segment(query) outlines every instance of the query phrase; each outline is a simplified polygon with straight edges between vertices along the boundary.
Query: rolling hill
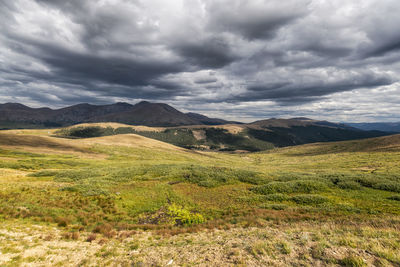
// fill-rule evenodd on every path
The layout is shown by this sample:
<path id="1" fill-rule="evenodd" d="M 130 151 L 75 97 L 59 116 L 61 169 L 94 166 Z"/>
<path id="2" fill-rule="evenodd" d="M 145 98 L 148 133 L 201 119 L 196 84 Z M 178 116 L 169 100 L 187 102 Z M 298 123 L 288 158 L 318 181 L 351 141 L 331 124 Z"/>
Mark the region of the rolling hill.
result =
<path id="1" fill-rule="evenodd" d="M 303 119 L 272 119 L 246 124 L 202 125 L 171 127 L 143 127 L 120 124 L 102 123 L 104 124 L 88 124 L 78 125 L 58 130 L 55 134 L 56 136 L 72 138 L 85 138 L 132 133 L 172 144 L 180 147 L 198 150 L 231 151 L 243 152 L 248 151 L 258 151 L 267 150 L 276 147 L 281 147 L 298 145 L 310 143 L 340 141 L 368 138 L 387 135 L 387 133 L 376 131 L 364 131 L 349 127 L 345 125 L 331 123 L 311 120 Z"/>

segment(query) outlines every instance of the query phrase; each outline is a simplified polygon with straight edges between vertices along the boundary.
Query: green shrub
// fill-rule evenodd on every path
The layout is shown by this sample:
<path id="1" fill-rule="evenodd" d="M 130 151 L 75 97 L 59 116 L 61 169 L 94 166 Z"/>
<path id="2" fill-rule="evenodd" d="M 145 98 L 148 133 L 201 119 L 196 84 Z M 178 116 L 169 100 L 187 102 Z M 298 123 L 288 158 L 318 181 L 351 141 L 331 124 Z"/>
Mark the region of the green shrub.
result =
<path id="1" fill-rule="evenodd" d="M 400 184 L 399 182 L 389 181 L 385 181 L 387 182 L 382 182 L 374 185 L 373 188 L 376 189 L 388 191 L 395 192 L 400 192 Z"/>
<path id="2" fill-rule="evenodd" d="M 392 196 L 387 198 L 387 199 L 392 200 L 400 201 L 400 195 L 396 195 Z"/>
<path id="3" fill-rule="evenodd" d="M 88 138 L 106 136 L 121 134 L 135 133 L 135 130 L 129 127 L 120 127 L 115 129 L 111 127 L 89 126 L 83 127 L 85 126 L 77 126 L 79 127 L 74 127 L 61 129 L 55 132 L 56 135 L 64 137 L 77 138 Z"/>
<path id="4" fill-rule="evenodd" d="M 330 201 L 325 197 L 317 195 L 298 195 L 293 197 L 290 199 L 298 204 L 305 205 L 316 205 L 324 203 Z"/>
<path id="5" fill-rule="evenodd" d="M 362 188 L 360 184 L 354 181 L 341 181 L 336 184 L 339 188 L 343 189 L 356 190 L 360 190 Z"/>
<path id="6" fill-rule="evenodd" d="M 288 206 L 284 204 L 263 204 L 265 205 L 261 205 L 260 207 L 265 209 L 280 210 L 284 210 L 288 208 Z"/>
<path id="7" fill-rule="evenodd" d="M 33 177 L 46 177 L 55 176 L 58 172 L 59 171 L 49 170 L 42 170 L 44 171 L 40 171 L 29 174 L 28 176 Z"/>
<path id="8" fill-rule="evenodd" d="M 285 195 L 280 193 L 275 193 L 277 194 L 273 194 L 265 195 L 263 199 L 268 201 L 281 202 L 289 199 L 289 197 Z"/>
<path id="9" fill-rule="evenodd" d="M 258 173 L 250 171 L 244 170 L 237 170 L 228 168 L 218 167 L 206 167 L 191 165 L 182 167 L 180 171 L 176 174 L 177 178 L 180 178 L 192 183 L 196 183 L 200 186 L 209 187 L 214 187 L 223 184 L 227 184 L 232 183 L 236 181 L 249 182 L 256 183 L 259 179 Z"/>
<path id="10" fill-rule="evenodd" d="M 105 195 L 109 195 L 109 193 L 106 189 L 102 188 L 98 185 L 94 184 L 93 185 L 89 184 L 78 184 L 76 185 L 63 187 L 58 190 L 62 191 L 73 192 L 77 192 L 83 195 L 84 196 L 94 196 Z"/>
<path id="11" fill-rule="evenodd" d="M 54 180 L 60 182 L 74 182 L 90 178 L 102 176 L 100 170 L 98 170 L 91 168 L 83 168 L 85 169 L 70 170 L 66 170 L 58 171 L 55 175 Z"/>
<path id="12" fill-rule="evenodd" d="M 193 213 L 186 209 L 182 207 L 180 207 L 174 204 L 173 204 L 168 207 L 168 213 L 173 219 L 176 225 L 184 225 L 191 226 L 189 225 L 204 223 L 205 221 L 204 217 L 201 214 L 197 213 Z"/>
<path id="13" fill-rule="evenodd" d="M 361 176 L 363 177 L 358 177 L 356 178 L 356 182 L 357 182 L 363 186 L 366 187 L 370 187 L 372 188 L 377 185 L 375 184 L 381 183 L 386 181 L 380 178 L 381 177 L 371 176 Z"/>
<path id="14" fill-rule="evenodd" d="M 326 184 L 320 181 L 306 180 L 294 180 L 296 181 L 280 182 L 273 182 L 263 185 L 252 188 L 253 191 L 260 194 L 286 193 L 310 193 L 315 192 L 324 191 L 328 188 Z"/>

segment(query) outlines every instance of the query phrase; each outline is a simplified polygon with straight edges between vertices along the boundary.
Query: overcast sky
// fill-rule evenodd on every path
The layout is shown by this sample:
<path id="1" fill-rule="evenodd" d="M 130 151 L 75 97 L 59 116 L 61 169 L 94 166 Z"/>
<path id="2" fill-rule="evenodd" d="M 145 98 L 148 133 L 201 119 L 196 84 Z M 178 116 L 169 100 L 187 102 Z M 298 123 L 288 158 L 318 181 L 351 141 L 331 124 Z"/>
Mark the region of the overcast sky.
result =
<path id="1" fill-rule="evenodd" d="M 114 103 L 120 101 L 135 103 L 141 100 L 167 103 L 181 110 L 198 112 L 211 116 L 245 121 L 273 117 L 296 117 L 303 116 L 334 121 L 400 121 L 400 0 L 186 0 L 0 0 L 0 102 L 18 102 L 35 107 L 43 106 L 58 107 L 85 102 L 96 104 Z"/>

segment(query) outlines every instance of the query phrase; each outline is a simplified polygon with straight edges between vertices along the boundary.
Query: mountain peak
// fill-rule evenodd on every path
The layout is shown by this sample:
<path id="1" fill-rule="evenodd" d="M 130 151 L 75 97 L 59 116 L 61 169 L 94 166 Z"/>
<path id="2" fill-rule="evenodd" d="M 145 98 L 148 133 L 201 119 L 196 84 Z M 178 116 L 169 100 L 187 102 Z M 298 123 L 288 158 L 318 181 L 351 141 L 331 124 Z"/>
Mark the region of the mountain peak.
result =
<path id="1" fill-rule="evenodd" d="M 8 102 L 10 103 L 0 104 L 0 107 L 9 108 L 17 108 L 21 109 L 21 108 L 25 109 L 29 109 L 29 107 L 19 103 L 14 103 Z"/>
<path id="2" fill-rule="evenodd" d="M 152 103 L 148 101 L 141 101 L 136 104 L 137 105 L 145 105 L 154 104 L 156 103 Z"/>

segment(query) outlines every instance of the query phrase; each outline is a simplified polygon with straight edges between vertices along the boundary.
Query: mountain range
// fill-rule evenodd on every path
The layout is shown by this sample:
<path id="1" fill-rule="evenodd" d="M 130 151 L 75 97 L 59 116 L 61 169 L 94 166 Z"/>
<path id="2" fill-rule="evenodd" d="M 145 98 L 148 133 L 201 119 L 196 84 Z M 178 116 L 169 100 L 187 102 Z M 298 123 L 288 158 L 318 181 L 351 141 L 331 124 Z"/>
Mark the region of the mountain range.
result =
<path id="1" fill-rule="evenodd" d="M 347 125 L 363 130 L 369 131 L 372 130 L 386 131 L 387 132 L 400 133 L 400 122 L 377 122 L 373 123 L 347 123 Z"/>
<path id="2" fill-rule="evenodd" d="M 366 131 L 344 124 L 314 120 L 307 118 L 277 119 L 273 118 L 245 124 L 216 118 L 212 118 L 196 113 L 184 113 L 166 104 L 143 101 L 133 105 L 126 103 L 119 103 L 108 105 L 93 105 L 85 103 L 59 109 L 41 108 L 31 108 L 21 104 L 13 103 L 0 104 L 0 129 L 31 128 L 40 128 L 79 127 L 78 131 L 63 131 L 64 137 L 83 138 L 122 133 L 134 133 L 173 144 L 181 147 L 199 149 L 226 150 L 230 151 L 237 150 L 256 151 L 279 147 L 318 142 L 341 141 L 382 136 L 392 134 L 384 131 Z M 119 129 L 102 128 L 97 126 L 72 126 L 83 123 L 107 123 L 110 122 L 125 124 Z M 160 131 L 144 130 L 134 129 L 132 125 L 138 125 L 154 127 L 167 127 Z"/>
<path id="3" fill-rule="evenodd" d="M 230 122 L 220 119 L 209 118 L 203 115 L 194 113 L 183 113 L 166 104 L 160 103 L 152 103 L 143 101 L 133 105 L 126 103 L 118 103 L 107 105 L 93 105 L 85 103 L 71 106 L 59 109 L 41 108 L 33 108 L 17 103 L 12 103 L 0 104 L 0 128 L 54 127 L 59 127 L 88 122 L 118 122 L 132 125 L 161 126 L 206 125 L 214 125 L 230 123 Z"/>

